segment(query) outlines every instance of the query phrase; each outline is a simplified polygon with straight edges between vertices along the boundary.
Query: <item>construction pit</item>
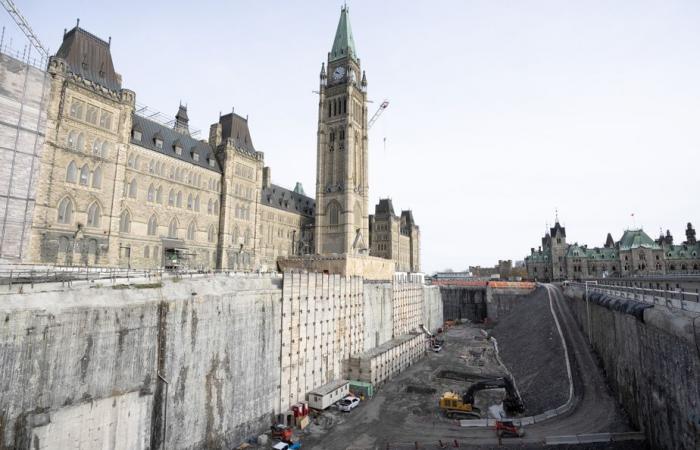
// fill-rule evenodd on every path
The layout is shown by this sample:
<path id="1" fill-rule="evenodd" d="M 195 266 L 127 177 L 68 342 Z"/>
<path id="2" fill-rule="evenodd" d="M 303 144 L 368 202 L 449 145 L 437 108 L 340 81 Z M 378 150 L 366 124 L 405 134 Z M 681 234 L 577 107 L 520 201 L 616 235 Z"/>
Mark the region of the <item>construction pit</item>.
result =
<path id="1" fill-rule="evenodd" d="M 509 376 L 518 384 L 522 380 L 521 394 L 524 399 L 540 398 L 525 405 L 524 418 L 539 417 L 538 422 L 523 425 L 524 437 L 502 439 L 502 444 L 528 448 L 598 448 L 632 449 L 647 448 L 641 436 L 630 427 L 626 418 L 608 392 L 600 387 L 602 376 L 598 367 L 583 376 L 575 371 L 590 368 L 571 347 L 575 343 L 567 333 L 581 331 L 568 329 L 562 322 L 563 334 L 558 333 L 554 316 L 555 310 L 549 292 L 542 288 L 523 298 L 522 304 L 512 310 L 519 320 L 504 316 L 500 323 L 518 330 L 511 330 L 512 338 L 503 338 L 497 342 L 490 336 L 501 335 L 503 331 L 498 323 L 493 327 L 465 322 L 445 331 L 443 349 L 438 353 L 428 350 L 423 358 L 376 389 L 374 397 L 363 401 L 352 412 L 341 412 L 332 407 L 312 417 L 309 427 L 297 433 L 305 448 L 318 450 L 363 449 L 470 448 L 496 448 L 499 444 L 493 421 L 487 422 L 489 407 L 500 404 L 505 395 L 504 389 L 481 390 L 475 394 L 474 405 L 479 409 L 482 420 L 449 419 L 439 408 L 440 397 L 447 391 L 463 393 L 474 383 L 487 379 Z M 570 379 L 567 375 L 564 341 L 569 342 L 568 352 L 574 374 Z M 575 386 L 576 394 L 569 400 L 567 395 L 570 384 Z M 571 442 L 584 442 L 583 433 L 589 436 L 587 444 L 575 444 Z M 563 403 L 570 403 L 570 409 L 561 408 Z M 554 416 L 545 418 L 543 409 Z M 592 389 L 591 393 L 583 393 L 588 388 Z M 557 413 L 551 413 L 557 408 L 562 410 Z"/>

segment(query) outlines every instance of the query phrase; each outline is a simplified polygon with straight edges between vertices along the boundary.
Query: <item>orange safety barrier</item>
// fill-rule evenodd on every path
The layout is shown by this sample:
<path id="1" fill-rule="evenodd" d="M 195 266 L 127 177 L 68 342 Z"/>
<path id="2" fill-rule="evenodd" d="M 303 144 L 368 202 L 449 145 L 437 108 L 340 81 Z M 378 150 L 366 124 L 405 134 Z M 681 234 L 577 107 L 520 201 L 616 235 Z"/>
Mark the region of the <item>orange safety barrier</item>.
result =
<path id="1" fill-rule="evenodd" d="M 532 282 L 520 282 L 498 281 L 490 281 L 488 286 L 495 288 L 505 288 L 528 289 L 533 289 L 537 286 Z"/>

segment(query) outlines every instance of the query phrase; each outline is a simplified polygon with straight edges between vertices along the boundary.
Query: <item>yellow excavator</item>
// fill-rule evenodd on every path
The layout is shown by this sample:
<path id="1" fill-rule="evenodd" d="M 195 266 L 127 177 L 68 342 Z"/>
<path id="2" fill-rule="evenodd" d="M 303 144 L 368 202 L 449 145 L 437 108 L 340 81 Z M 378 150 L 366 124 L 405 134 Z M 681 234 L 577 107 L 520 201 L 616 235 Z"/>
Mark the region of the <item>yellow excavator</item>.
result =
<path id="1" fill-rule="evenodd" d="M 473 405 L 475 393 L 482 390 L 492 389 L 505 388 L 506 392 L 506 396 L 503 401 L 503 406 L 506 413 L 510 415 L 518 414 L 524 412 L 524 404 L 512 381 L 507 377 L 485 380 L 472 384 L 466 392 L 462 395 L 452 392 L 445 392 L 440 399 L 439 404 L 439 409 L 445 413 L 448 418 L 469 419 L 480 418 L 480 410 Z"/>

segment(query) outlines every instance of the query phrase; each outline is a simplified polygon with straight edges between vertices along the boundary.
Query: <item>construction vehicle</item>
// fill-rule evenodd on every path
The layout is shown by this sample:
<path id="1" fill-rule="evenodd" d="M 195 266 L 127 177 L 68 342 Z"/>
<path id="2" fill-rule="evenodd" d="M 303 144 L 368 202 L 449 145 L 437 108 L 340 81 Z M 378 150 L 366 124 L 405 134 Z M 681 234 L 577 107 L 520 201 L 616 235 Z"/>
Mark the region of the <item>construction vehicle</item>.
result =
<path id="1" fill-rule="evenodd" d="M 280 424 L 271 426 L 271 437 L 274 439 L 278 439 L 284 441 L 290 441 L 292 438 L 293 431 L 290 427 Z"/>
<path id="2" fill-rule="evenodd" d="M 445 392 L 440 399 L 439 404 L 440 410 L 444 412 L 447 417 L 452 418 L 480 418 L 480 412 L 478 408 L 474 407 L 474 396 L 476 392 L 483 390 L 504 388 L 506 391 L 506 396 L 503 401 L 503 407 L 507 414 L 512 415 L 524 412 L 524 404 L 512 381 L 507 377 L 502 377 L 480 381 L 471 385 L 467 391 L 462 395 L 452 392 Z"/>
<path id="3" fill-rule="evenodd" d="M 521 427 L 516 427 L 511 420 L 500 420 L 496 422 L 495 429 L 499 442 L 502 437 L 520 437 L 524 436 L 524 432 Z"/>

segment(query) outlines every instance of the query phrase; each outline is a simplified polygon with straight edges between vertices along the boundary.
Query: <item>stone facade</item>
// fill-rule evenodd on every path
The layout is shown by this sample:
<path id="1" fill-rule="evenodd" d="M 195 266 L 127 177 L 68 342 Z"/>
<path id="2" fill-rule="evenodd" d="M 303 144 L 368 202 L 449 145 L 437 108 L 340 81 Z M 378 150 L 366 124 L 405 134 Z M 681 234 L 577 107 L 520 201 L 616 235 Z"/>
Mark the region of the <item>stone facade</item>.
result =
<path id="1" fill-rule="evenodd" d="M 251 270 L 276 270 L 278 259 L 312 254 L 321 255 L 343 254 L 367 257 L 370 234 L 368 211 L 366 80 L 355 51 L 346 7 L 342 9 L 333 49 L 321 74 L 316 195 L 322 207 L 317 209 L 317 201 L 306 195 L 300 183 L 292 190 L 272 184 L 271 169 L 264 164 L 264 154 L 254 147 L 247 119 L 233 112 L 222 116 L 210 127 L 208 140 L 202 140 L 190 129 L 187 107 L 181 104 L 173 121 L 159 120 L 136 106 L 136 93 L 122 87 L 122 77 L 115 70 L 109 43 L 77 26 L 64 34 L 63 42 L 44 73 L 46 98 L 42 107 L 46 117 L 46 140 L 34 145 L 35 154 L 41 155 L 32 174 L 36 174 L 36 206 L 32 213 L 29 250 L 20 258 L 21 262 L 63 265 L 209 270 L 214 269 Z M 397 271 L 419 271 L 419 232 L 410 211 L 403 211 L 397 225 L 397 248 L 386 258 L 394 260 Z M 3 246 L 9 248 L 12 239 L 3 237 Z M 31 151 L 30 143 L 24 143 L 21 151 Z"/>
<path id="2" fill-rule="evenodd" d="M 620 240 L 616 242 L 609 233 L 604 246 L 591 248 L 586 245 L 570 244 L 566 243 L 566 230 L 557 219 L 555 225 L 542 239 L 542 245 L 537 249 L 532 248 L 530 255 L 524 258 L 529 279 L 544 281 L 561 280 L 577 280 L 590 278 L 639 276 L 652 275 L 700 273 L 700 244 L 696 239 L 696 233 L 690 222 L 685 229 L 686 241 L 679 245 L 674 245 L 670 231 L 661 234 L 657 240 L 653 240 L 641 229 L 633 229 L 625 230 Z"/>
<path id="3" fill-rule="evenodd" d="M 414 222 L 412 212 L 408 210 L 402 211 L 400 216 L 395 216 L 392 199 L 381 199 L 376 206 L 374 215 L 370 215 L 369 221 L 370 233 L 370 255 L 393 260 L 397 271 L 404 272 L 420 272 L 420 229 Z"/>

